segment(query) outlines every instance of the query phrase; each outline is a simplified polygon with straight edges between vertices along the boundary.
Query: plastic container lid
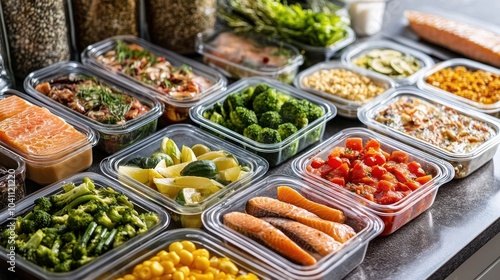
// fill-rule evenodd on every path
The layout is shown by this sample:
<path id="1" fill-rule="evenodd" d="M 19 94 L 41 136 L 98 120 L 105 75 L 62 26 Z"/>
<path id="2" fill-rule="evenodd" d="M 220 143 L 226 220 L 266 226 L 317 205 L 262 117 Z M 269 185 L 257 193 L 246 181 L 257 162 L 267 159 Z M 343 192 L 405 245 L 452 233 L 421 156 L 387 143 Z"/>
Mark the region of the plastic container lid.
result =
<path id="1" fill-rule="evenodd" d="M 132 249 L 155 236 L 167 228 L 171 218 L 157 205 L 151 202 L 146 196 L 134 194 L 127 189 L 123 187 L 116 181 L 108 179 L 100 174 L 89 172 L 74 175 L 44 188 L 28 196 L 23 200 L 16 204 L 15 217 L 26 214 L 33 209 L 34 202 L 37 198 L 51 196 L 62 192 L 62 186 L 67 183 L 72 182 L 78 185 L 82 182 L 84 177 L 89 177 L 97 187 L 110 187 L 115 190 L 125 194 L 135 206 L 138 212 L 150 211 L 159 214 L 159 223 L 154 226 L 146 232 L 127 241 L 120 246 L 110 250 L 89 263 L 77 269 L 67 272 L 50 272 L 18 255 L 17 254 L 15 260 L 16 272 L 18 267 L 22 270 L 21 273 L 26 273 L 30 276 L 23 275 L 23 278 L 34 277 L 38 279 L 83 279 L 92 275 L 99 275 L 106 268 L 105 264 L 126 254 Z M 1 258 L 7 262 L 9 261 L 8 250 L 0 246 Z M 5 221 L 12 217 L 9 211 L 4 211 L 0 213 L 0 220 Z"/>
<path id="2" fill-rule="evenodd" d="M 100 147 L 106 152 L 113 153 L 147 136 L 156 131 L 156 126 L 157 120 L 163 113 L 163 105 L 158 100 L 143 93 L 141 88 L 117 76 L 120 80 L 104 76 L 99 72 L 89 68 L 77 62 L 60 62 L 33 72 L 28 75 L 24 82 L 24 87 L 27 93 L 41 102 L 55 109 L 62 114 L 70 116 L 75 119 L 100 133 Z M 124 124 L 113 124 L 103 123 L 86 116 L 68 107 L 40 92 L 35 89 L 37 85 L 68 75 L 81 75 L 95 78 L 97 82 L 103 85 L 114 89 L 123 94 L 137 98 L 141 103 L 149 107 L 150 111 L 134 119 L 126 121 Z"/>
<path id="3" fill-rule="evenodd" d="M 384 232 L 380 235 L 387 235 L 392 233 L 419 215 L 433 204 L 435 196 L 439 187 L 453 179 L 454 174 L 454 170 L 451 164 L 438 158 L 390 138 L 364 128 L 348 128 L 339 132 L 317 146 L 313 150 L 309 151 L 293 161 L 292 166 L 293 172 L 298 176 L 308 178 L 318 182 L 327 189 L 332 189 L 341 193 L 351 200 L 366 208 L 378 216 L 384 221 L 385 225 Z M 376 139 L 381 145 L 381 149 L 390 154 L 394 151 L 403 151 L 410 157 L 408 162 L 415 161 L 421 164 L 423 170 L 428 174 L 433 175 L 430 181 L 395 203 L 386 205 L 376 203 L 314 174 L 307 171 L 307 167 L 311 165 L 312 159 L 318 157 L 327 160 L 329 154 L 333 151 L 335 147 L 345 147 L 345 140 L 352 137 L 361 138 L 365 144 L 371 139 Z"/>
<path id="4" fill-rule="evenodd" d="M 124 255 L 111 263 L 108 263 L 106 269 L 107 272 L 99 277 L 101 279 L 116 279 L 132 272 L 135 266 L 152 257 L 162 250 L 169 251 L 168 246 L 174 242 L 180 242 L 186 240 L 193 242 L 197 249 L 205 249 L 209 251 L 210 256 L 225 257 L 229 258 L 237 267 L 241 274 L 251 272 L 261 279 L 278 279 L 278 276 L 270 270 L 266 264 L 260 260 L 242 252 L 231 246 L 221 241 L 221 240 L 206 232 L 198 229 L 176 229 L 164 232 Z"/>
<path id="5" fill-rule="evenodd" d="M 82 53 L 82 61 L 84 65 L 97 69 L 102 73 L 108 75 L 113 75 L 122 77 L 139 85 L 145 88 L 150 95 L 159 99 L 168 104 L 183 108 L 188 108 L 193 106 L 210 94 L 224 89 L 227 83 L 226 79 L 223 75 L 211 68 L 203 64 L 184 57 L 155 45 L 143 39 L 132 36 L 122 35 L 124 36 L 115 36 L 91 45 L 86 48 Z M 188 98 L 181 100 L 176 99 L 145 83 L 129 76 L 121 72 L 118 72 L 110 67 L 97 61 L 98 57 L 114 49 L 119 40 L 127 44 L 136 44 L 158 56 L 163 57 L 175 67 L 179 67 L 185 64 L 191 67 L 194 74 L 206 79 L 210 82 L 211 86 L 202 91 L 193 98 Z"/>
<path id="6" fill-rule="evenodd" d="M 467 176 L 480 167 L 493 157 L 500 142 L 500 124 L 499 120 L 491 116 L 467 108 L 455 101 L 434 94 L 430 94 L 413 87 L 405 87 L 392 90 L 387 96 L 376 98 L 363 106 L 358 112 L 358 116 L 359 120 L 372 129 L 408 144 L 440 158 L 451 163 L 455 168 L 455 178 L 462 178 Z M 469 152 L 461 153 L 453 153 L 400 131 L 385 125 L 375 120 L 376 116 L 383 110 L 391 104 L 395 103 L 399 98 L 407 96 L 428 103 L 434 107 L 440 108 L 445 107 L 450 108 L 456 111 L 457 115 L 462 115 L 484 123 L 495 131 L 496 135 Z"/>
<path id="7" fill-rule="evenodd" d="M 21 200 L 26 194 L 25 180 L 26 174 L 26 168 L 25 163 L 22 158 L 1 146 L 0 147 L 0 169 L 5 168 L 0 173 L 0 209 L 3 209 L 7 207 L 11 208 L 15 208 L 17 201 Z"/>
<path id="8" fill-rule="evenodd" d="M 357 112 L 358 108 L 370 100 L 360 101 L 349 100 L 345 98 L 314 88 L 308 86 L 304 84 L 304 79 L 319 71 L 324 70 L 343 69 L 367 77 L 376 84 L 383 87 L 387 90 L 391 88 L 395 87 L 395 83 L 386 76 L 353 66 L 347 66 L 338 61 L 327 62 L 319 63 L 299 73 L 294 81 L 294 85 L 298 88 L 305 91 L 310 92 L 318 96 L 326 99 L 332 102 L 337 107 L 339 115 L 350 118 L 357 118 Z M 384 94 L 382 93 L 378 95 Z"/>
<path id="9" fill-rule="evenodd" d="M 13 147 L 0 140 L 0 144 L 22 157 L 25 161 L 27 169 L 27 177 L 39 184 L 50 184 L 72 174 L 83 170 L 91 166 L 92 162 L 92 147 L 96 145 L 99 139 L 99 135 L 92 129 L 84 125 L 70 116 L 61 113 L 54 108 L 46 107 L 51 113 L 64 119 L 67 123 L 71 125 L 79 132 L 85 136 L 86 141 L 82 141 L 76 142 L 69 146 L 61 150 L 51 154 L 45 155 L 35 155 L 24 152 Z M 0 100 L 8 97 L 14 95 L 36 106 L 44 107 L 43 104 L 29 96 L 18 91 L 9 89 L 2 92 L 0 96 Z"/>
<path id="10" fill-rule="evenodd" d="M 397 86 L 401 86 L 410 85 L 414 84 L 422 74 L 435 64 L 431 57 L 421 52 L 403 45 L 389 41 L 385 40 L 377 40 L 375 41 L 368 41 L 356 44 L 350 47 L 343 53 L 341 58 L 343 63 L 347 65 L 362 68 L 354 64 L 353 60 L 365 54 L 371 50 L 376 49 L 390 49 L 398 51 L 404 54 L 409 54 L 418 59 L 422 67 L 416 72 L 410 76 L 403 78 L 390 78 L 395 82 Z M 375 71 L 367 69 L 368 71 L 375 72 Z"/>
<path id="11" fill-rule="evenodd" d="M 223 200 L 231 193 L 247 187 L 251 181 L 258 179 L 266 173 L 268 169 L 268 163 L 261 158 L 247 151 L 242 149 L 192 125 L 186 124 L 171 125 L 140 141 L 102 160 L 100 164 L 100 167 L 104 174 L 112 178 L 118 178 L 131 190 L 147 195 L 151 199 L 174 213 L 187 216 L 194 215 L 200 215 L 206 208 Z M 172 139 L 179 147 L 183 145 L 190 147 L 196 144 L 204 144 L 212 150 L 224 150 L 228 153 L 236 157 L 240 165 L 249 167 L 251 173 L 243 178 L 228 185 L 214 194 L 200 202 L 189 205 L 183 205 L 144 184 L 128 177 L 119 175 L 118 171 L 118 167 L 125 164 L 127 161 L 137 157 L 143 156 L 147 157 L 160 148 L 164 136 Z"/>
<path id="12" fill-rule="evenodd" d="M 477 70 L 481 70 L 495 74 L 500 77 L 500 71 L 499 69 L 468 59 L 459 58 L 455 59 L 452 59 L 438 63 L 421 76 L 417 84 L 420 89 L 443 95 L 443 97 L 452 99 L 471 107 L 483 113 L 499 116 L 500 110 L 500 100 L 492 104 L 485 104 L 463 97 L 457 95 L 427 83 L 426 79 L 433 74 L 446 68 L 454 68 L 460 66 L 464 66 L 468 70 L 476 71 Z"/>
<path id="13" fill-rule="evenodd" d="M 363 261 L 365 252 L 370 240 L 380 234 L 383 228 L 383 223 L 379 218 L 351 201 L 347 201 L 343 196 L 323 189 L 313 182 L 303 181 L 298 178 L 289 176 L 273 175 L 262 179 L 244 192 L 233 196 L 223 203 L 210 208 L 202 216 L 203 222 L 208 231 L 218 236 L 225 241 L 239 248 L 246 253 L 250 254 L 264 261 L 278 273 L 282 274 L 281 278 L 286 279 L 341 279 Z M 232 212 L 245 212 L 245 205 L 250 198 L 263 196 L 276 198 L 277 186 L 288 186 L 311 200 L 343 211 L 346 218 L 346 223 L 355 230 L 356 235 L 345 242 L 340 249 L 321 258 L 316 264 L 307 266 L 294 263 L 260 243 L 249 238 L 227 227 L 223 222 L 223 215 Z"/>
<path id="14" fill-rule="evenodd" d="M 255 76 L 273 78 L 286 83 L 291 83 L 296 75 L 298 68 L 303 62 L 303 57 L 295 47 L 289 44 L 266 37 L 248 34 L 244 35 L 237 34 L 229 30 L 217 30 L 198 33 L 196 40 L 196 49 L 198 53 L 204 56 L 204 61 L 211 66 L 216 68 L 229 77 L 241 78 Z"/>
<path id="15" fill-rule="evenodd" d="M 334 105 L 320 98 L 302 91 L 296 88 L 271 79 L 256 77 L 242 79 L 230 85 L 226 91 L 220 93 L 192 108 L 189 113 L 192 120 L 203 127 L 214 133 L 241 145 L 247 149 L 262 156 L 269 162 L 270 166 L 275 166 L 290 158 L 311 144 L 317 142 L 322 138 L 327 121 L 335 117 L 337 111 Z M 212 108 L 217 102 L 222 103 L 228 94 L 239 92 L 249 87 L 258 85 L 259 84 L 267 84 L 278 91 L 297 99 L 305 99 L 315 104 L 321 108 L 323 112 L 323 116 L 310 123 L 279 143 L 271 144 L 266 144 L 257 142 L 223 126 L 215 123 L 203 117 L 203 113 Z M 284 151 L 288 148 L 292 148 L 291 145 L 295 145 L 296 141 L 299 141 L 297 151 L 292 154 Z"/>

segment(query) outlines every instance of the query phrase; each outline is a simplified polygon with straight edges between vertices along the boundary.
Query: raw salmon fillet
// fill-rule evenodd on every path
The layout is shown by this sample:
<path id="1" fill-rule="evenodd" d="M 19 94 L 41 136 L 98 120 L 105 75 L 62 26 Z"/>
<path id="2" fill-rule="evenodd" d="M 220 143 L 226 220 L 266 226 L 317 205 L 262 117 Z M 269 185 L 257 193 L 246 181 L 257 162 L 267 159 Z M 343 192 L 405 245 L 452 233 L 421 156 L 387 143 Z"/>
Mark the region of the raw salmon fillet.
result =
<path id="1" fill-rule="evenodd" d="M 266 217 L 261 219 L 269 223 L 280 230 L 292 240 L 307 251 L 318 254 L 323 257 L 338 250 L 343 245 L 332 237 L 323 232 L 298 222 L 287 219 Z"/>
<path id="2" fill-rule="evenodd" d="M 7 144 L 27 154 L 36 156 L 51 155 L 65 150 L 74 145 L 86 140 L 85 136 L 80 133 L 62 119 L 54 115 L 47 109 L 36 106 L 32 106 L 0 122 L 0 139 Z"/>
<path id="3" fill-rule="evenodd" d="M 303 196 L 298 192 L 292 188 L 285 186 L 277 186 L 277 199 L 284 202 L 292 204 L 298 207 L 304 208 L 306 210 L 315 214 L 321 218 L 327 220 L 340 223 L 345 223 L 345 216 L 343 211 L 336 209 L 311 201 Z"/>
<path id="4" fill-rule="evenodd" d="M 33 106 L 21 98 L 20 98 L 16 96 L 9 96 L 9 97 L 2 99 L 0 99 L 0 121 L 2 121 L 15 115 L 16 114 L 21 112 L 25 110 L 25 109 Z"/>
<path id="5" fill-rule="evenodd" d="M 240 212 L 232 212 L 224 215 L 223 218 L 224 224 L 230 228 L 239 232 L 246 236 L 264 244 L 273 250 L 298 263 L 305 265 L 312 265 L 316 263 L 316 259 L 295 243 L 282 232 L 263 220 Z"/>
<path id="6" fill-rule="evenodd" d="M 492 32 L 463 23 L 430 14 L 414 11 L 405 11 L 405 15 L 409 22 L 409 26 L 417 35 L 426 40 L 454 51 L 472 59 L 496 66 L 500 68 L 500 34 L 496 34 Z"/>
<path id="7" fill-rule="evenodd" d="M 355 231 L 348 225 L 325 220 L 310 212 L 302 208 L 268 197 L 254 197 L 247 202 L 246 207 L 246 211 L 247 213 L 256 217 L 274 217 L 291 219 L 319 230 L 329 235 L 339 242 L 343 243 L 345 242 L 355 235 Z"/>

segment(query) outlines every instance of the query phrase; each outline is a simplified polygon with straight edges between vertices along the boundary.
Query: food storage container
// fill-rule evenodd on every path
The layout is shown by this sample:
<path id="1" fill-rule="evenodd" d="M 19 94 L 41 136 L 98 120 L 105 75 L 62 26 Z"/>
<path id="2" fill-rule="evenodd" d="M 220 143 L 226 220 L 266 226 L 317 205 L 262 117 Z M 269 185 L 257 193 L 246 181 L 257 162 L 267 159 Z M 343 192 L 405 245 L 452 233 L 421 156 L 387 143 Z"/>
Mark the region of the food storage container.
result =
<path id="1" fill-rule="evenodd" d="M 92 154 L 92 147 L 96 145 L 99 140 L 99 135 L 91 128 L 81 124 L 79 121 L 60 113 L 54 108 L 46 107 L 51 113 L 65 120 L 68 124 L 72 126 L 84 136 L 85 140 L 77 141 L 65 148 L 56 150 L 45 155 L 40 155 L 24 152 L 0 140 L 0 145 L 5 147 L 23 158 L 26 164 L 27 178 L 41 185 L 45 185 L 50 184 L 70 175 L 86 169 L 91 166 L 93 157 Z M 45 107 L 42 103 L 34 99 L 27 95 L 15 90 L 6 90 L 0 97 L 1 100 L 14 95 L 33 105 L 40 107 Z"/>
<path id="2" fill-rule="evenodd" d="M 18 201 L 25 197 L 26 191 L 25 183 L 26 173 L 26 166 L 24 161 L 17 155 L 11 152 L 7 149 L 1 146 L 0 147 L 0 209 L 3 209 L 7 207 L 13 209 Z"/>
<path id="3" fill-rule="evenodd" d="M 2 221 L 9 221 L 1 226 L 3 230 L 8 222 L 14 220 L 18 216 L 23 216 L 31 211 L 37 198 L 50 196 L 62 193 L 62 186 L 68 183 L 72 182 L 77 185 L 83 182 L 84 177 L 90 178 L 94 183 L 96 188 L 109 187 L 126 195 L 134 205 L 136 210 L 140 213 L 145 212 L 153 212 L 158 214 L 159 218 L 159 222 L 147 231 L 127 241 L 122 245 L 108 251 L 87 264 L 69 272 L 51 272 L 27 260 L 17 252 L 15 256 L 15 271 L 24 279 L 28 279 L 32 278 L 37 279 L 95 279 L 91 275 L 98 275 L 104 272 L 105 265 L 115 259 L 126 254 L 132 249 L 150 239 L 166 229 L 170 221 L 170 217 L 157 205 L 148 200 L 147 196 L 134 194 L 127 189 L 123 187 L 117 182 L 109 179 L 100 174 L 89 172 L 84 172 L 73 175 L 38 191 L 28 196 L 23 200 L 17 203 L 13 217 L 8 211 L 2 211 L 0 215 Z M 9 256 L 10 250 L 0 246 L 1 257 L 4 263 L 10 261 Z"/>
<path id="4" fill-rule="evenodd" d="M 364 104 L 375 97 L 382 94 L 391 88 L 395 87 L 394 81 L 385 76 L 359 68 L 344 65 L 338 61 L 327 62 L 319 63 L 299 73 L 294 81 L 294 85 L 298 88 L 316 95 L 332 102 L 337 108 L 339 115 L 350 118 L 357 118 L 357 110 Z M 355 75 L 359 75 L 354 82 L 352 80 L 353 76 L 343 76 L 350 72 Z M 362 92 L 359 88 L 355 86 L 360 86 L 364 85 Z M 330 71 L 347 71 L 343 72 L 331 73 Z"/>
<path id="5" fill-rule="evenodd" d="M 415 83 L 421 75 L 434 64 L 434 61 L 427 55 L 421 52 L 393 42 L 385 40 L 379 40 L 375 41 L 369 41 L 356 44 L 350 47 L 344 51 L 341 58 L 343 63 L 350 66 L 361 67 L 356 65 L 354 61 L 364 56 L 369 52 L 376 49 L 381 50 L 394 50 L 403 54 L 404 55 L 409 55 L 415 58 L 420 63 L 420 69 L 412 74 L 404 78 L 391 78 L 395 82 L 397 86 L 411 85 Z M 369 71 L 376 72 L 370 68 Z"/>
<path id="6" fill-rule="evenodd" d="M 61 62 L 33 72 L 24 80 L 24 87 L 27 93 L 48 106 L 52 107 L 59 112 L 69 115 L 74 119 L 99 132 L 100 138 L 98 145 L 105 153 L 113 153 L 146 137 L 156 131 L 158 118 L 163 114 L 163 106 L 160 101 L 142 92 L 140 87 L 128 82 L 104 76 L 97 71 L 84 66 L 77 62 Z M 99 116 L 90 117 L 95 111 L 86 111 L 84 115 L 76 108 L 70 108 L 67 100 L 56 100 L 57 96 L 51 97 L 37 90 L 37 86 L 40 86 L 45 83 L 54 83 L 54 87 L 60 87 L 67 88 L 76 94 L 77 90 L 71 89 L 67 85 L 75 82 L 62 80 L 60 79 L 65 77 L 72 78 L 82 77 L 86 81 L 93 81 L 104 88 L 108 88 L 116 94 L 129 96 L 140 102 L 143 106 L 147 106 L 149 111 L 142 113 L 143 108 L 133 102 L 129 102 L 130 106 L 126 107 L 126 111 L 119 113 L 124 115 L 117 121 L 111 121 L 107 119 L 98 120 Z M 140 112 L 137 117 L 130 117 L 131 119 L 125 121 L 128 115 L 133 116 L 134 111 Z M 112 102 L 106 108 L 118 104 L 117 100 Z M 101 100 L 105 101 L 104 96 Z"/>
<path id="7" fill-rule="evenodd" d="M 186 240 L 194 243 L 197 249 L 207 249 L 211 256 L 215 256 L 221 258 L 225 257 L 230 259 L 237 267 L 240 271 L 239 274 L 252 273 L 261 279 L 278 279 L 278 276 L 261 260 L 253 257 L 221 241 L 221 240 L 206 232 L 198 229 L 175 229 L 170 231 L 164 232 L 119 258 L 111 263 L 107 264 L 105 273 L 98 278 L 103 279 L 116 279 L 132 273 L 134 267 L 139 264 L 156 255 L 163 250 L 169 252 L 169 245 L 175 242 L 181 242 Z"/>
<path id="8" fill-rule="evenodd" d="M 10 60 L 6 38 L 6 34 L 5 27 L 2 25 L 0 29 L 0 90 L 13 85 L 14 84 L 13 73 L 11 67 Z M 0 20 L 1 22 L 3 17 L 0 12 Z"/>
<path id="9" fill-rule="evenodd" d="M 223 30 L 209 31 L 198 34 L 196 38 L 196 51 L 203 56 L 203 61 L 209 65 L 216 68 L 222 72 L 228 77 L 239 78 L 256 76 L 273 78 L 285 83 L 291 83 L 297 74 L 299 66 L 303 64 L 303 57 L 295 47 L 289 44 L 266 37 L 246 34 L 237 34 L 227 29 Z"/>
<path id="10" fill-rule="evenodd" d="M 500 70 L 498 69 L 472 60 L 460 58 L 440 62 L 430 69 L 419 79 L 417 84 L 420 89 L 434 93 L 460 102 L 466 105 L 473 107 L 475 110 L 498 117 L 500 116 L 500 99 L 498 98 L 487 103 L 480 101 L 483 98 L 498 96 L 498 92 L 500 91 Z M 445 69 L 454 69 L 457 67 L 465 67 L 466 71 L 476 71 L 480 70 L 493 75 L 494 77 L 496 74 L 496 82 L 491 78 L 487 78 L 486 76 L 478 77 L 478 81 L 466 80 L 466 77 L 470 77 L 473 75 L 464 75 L 465 73 L 457 74 L 463 78 L 462 83 L 465 88 L 461 88 L 456 78 L 450 77 L 449 86 L 458 90 L 463 90 L 467 88 L 466 85 L 471 87 L 471 89 L 467 89 L 472 96 L 467 97 L 442 89 L 437 85 L 433 85 L 427 82 L 427 79 L 434 74 Z M 491 85 L 491 88 L 486 88 L 486 92 L 482 94 L 478 92 L 483 90 L 486 82 Z M 441 82 L 445 83 L 446 79 Z M 448 76 L 452 73 L 446 75 Z"/>
<path id="11" fill-rule="evenodd" d="M 188 119 L 189 109 L 213 93 L 219 91 L 224 90 L 227 83 L 226 78 L 220 73 L 208 66 L 190 59 L 182 57 L 175 53 L 161 48 L 139 38 L 131 36 L 115 36 L 89 46 L 82 54 L 82 61 L 84 65 L 97 69 L 104 74 L 114 76 L 119 76 L 135 83 L 141 86 L 145 92 L 159 99 L 163 102 L 165 107 L 164 116 L 167 122 L 174 123 Z M 135 48 L 140 47 L 147 53 L 151 53 L 156 56 L 155 65 L 160 64 L 161 68 L 145 70 L 144 76 L 135 76 L 136 71 L 144 71 L 138 67 L 126 70 L 119 65 L 115 59 L 111 58 L 102 60 L 107 52 L 109 55 L 118 45 L 123 48 L 123 44 L 118 43 L 132 44 Z M 148 79 L 147 77 L 157 70 L 160 71 L 166 71 L 164 75 L 158 78 L 159 80 L 163 79 L 167 79 L 158 85 L 154 85 L 148 84 L 140 79 Z M 166 83 L 180 82 L 168 78 L 180 77 L 182 82 L 182 77 L 188 77 L 184 82 L 184 85 L 179 85 L 176 90 L 171 92 Z M 174 75 L 167 74 L 168 61 L 178 72 Z M 191 73 L 195 76 L 190 77 L 187 73 Z M 111 64 L 105 64 L 100 61 L 105 61 Z M 132 76 L 122 71 L 128 71 Z"/>
<path id="12" fill-rule="evenodd" d="M 292 168 L 295 174 L 319 182 L 320 186 L 333 191 L 342 193 L 352 201 L 360 205 L 373 213 L 379 217 L 384 221 L 385 227 L 381 235 L 389 235 L 419 215 L 433 204 L 435 198 L 439 187 L 452 179 L 454 175 L 454 169 L 449 163 L 390 138 L 364 128 L 349 128 L 341 131 L 319 145 L 293 161 Z M 335 147 L 345 147 L 345 141 L 350 138 L 361 138 L 364 144 L 373 139 L 379 141 L 381 150 L 390 154 L 394 151 L 401 151 L 408 155 L 408 159 L 407 163 L 414 161 L 420 164 L 425 173 L 432 176 L 431 180 L 425 183 L 402 198 L 398 201 L 389 204 L 379 203 L 366 198 L 357 193 L 326 179 L 329 175 L 323 176 L 316 173 L 310 167 L 316 157 L 328 161 L 329 155 L 333 151 Z M 372 178 L 377 177 L 372 174 Z"/>
<path id="13" fill-rule="evenodd" d="M 382 99 L 377 98 L 366 104 L 358 110 L 358 118 L 369 128 L 415 147 L 451 163 L 455 169 L 455 178 L 464 178 L 489 161 L 494 155 L 500 142 L 500 124 L 498 119 L 462 106 L 461 104 L 437 95 L 430 94 L 412 87 L 402 87 L 394 90 Z M 398 129 L 396 120 L 390 126 L 377 121 L 378 116 L 382 120 L 384 111 L 401 101 L 408 100 L 407 105 L 417 104 L 423 104 L 422 112 L 433 111 L 433 115 L 418 114 L 412 122 L 406 122 L 405 129 Z M 430 127 L 438 127 L 440 131 L 430 131 L 427 125 L 421 132 L 429 132 L 430 138 L 423 134 L 411 135 L 412 130 L 411 126 L 416 124 L 417 117 L 423 120 L 418 123 L 430 124 Z M 468 137 L 472 137 L 470 142 L 455 146 L 459 149 L 455 151 L 440 147 L 440 145 L 449 144 L 453 147 Z M 474 137 L 480 137 L 479 133 L 489 133 L 491 137 L 485 141 L 484 140 L 473 142 Z M 399 112 L 391 111 L 386 117 L 394 116 L 400 118 Z M 450 128 L 466 128 L 472 131 L 451 131 Z M 406 121 L 408 115 L 400 117 Z M 449 139 L 457 139 L 451 142 Z M 409 113 L 413 110 L 408 108 Z M 420 132 L 416 129 L 415 133 Z M 461 121 L 457 124 L 453 123 Z"/>
<path id="14" fill-rule="evenodd" d="M 189 124 L 177 124 L 169 126 L 142 140 L 102 160 L 100 164 L 100 167 L 104 174 L 112 178 L 117 178 L 124 183 L 126 187 L 132 190 L 146 195 L 151 199 L 169 210 L 174 221 L 179 225 L 183 227 L 201 227 L 201 213 L 208 207 L 223 201 L 230 194 L 248 186 L 250 182 L 263 176 L 268 171 L 268 165 L 266 161 L 259 157 L 249 152 L 239 148 L 209 133 Z M 137 157 L 148 157 L 159 150 L 165 137 L 172 139 L 179 148 L 183 145 L 191 148 L 194 144 L 203 144 L 213 151 L 223 150 L 236 158 L 239 165 L 248 167 L 249 174 L 244 177 L 232 182 L 200 202 L 194 202 L 190 204 L 182 204 L 177 200 L 170 198 L 145 184 L 138 181 L 128 176 L 121 175 L 119 171 L 119 167 L 124 165 L 129 161 Z"/>
<path id="15" fill-rule="evenodd" d="M 383 223 L 379 218 L 351 201 L 346 200 L 343 195 L 339 195 L 334 192 L 322 189 L 313 182 L 305 181 L 296 177 L 277 175 L 273 175 L 262 179 L 244 192 L 233 196 L 223 203 L 211 208 L 202 215 L 203 222 L 208 231 L 218 236 L 226 242 L 239 248 L 244 252 L 264 261 L 278 273 L 283 275 L 278 278 L 289 279 L 341 279 L 363 261 L 369 241 L 379 235 L 383 229 Z M 337 251 L 329 253 L 312 265 L 300 265 L 293 262 L 265 246 L 241 234 L 225 225 L 222 217 L 231 212 L 245 212 L 246 205 L 248 200 L 255 197 L 263 197 L 277 198 L 277 186 L 288 186 L 311 201 L 343 211 L 345 218 L 345 224 L 349 225 L 357 233 L 342 245 Z"/>
<path id="16" fill-rule="evenodd" d="M 304 92 L 293 87 L 273 80 L 257 77 L 252 77 L 239 80 L 228 87 L 227 92 L 222 92 L 192 108 L 190 112 L 191 119 L 202 127 L 223 138 L 229 140 L 242 146 L 246 149 L 263 157 L 269 162 L 270 166 L 276 166 L 298 153 L 310 145 L 320 140 L 323 136 L 326 123 L 336 115 L 337 111 L 334 105 L 322 99 Z M 254 87 L 260 84 L 264 84 L 271 87 L 282 93 L 296 99 L 306 100 L 320 107 L 323 113 L 322 116 L 313 121 L 290 136 L 278 143 L 270 144 L 266 144 L 255 141 L 241 134 L 209 120 L 204 117 L 204 113 L 211 109 L 218 103 L 222 104 L 227 95 L 233 93 L 240 92 L 250 87 Z"/>
<path id="17" fill-rule="evenodd" d="M 71 52 L 70 33 L 71 29 L 68 25 L 68 13 L 66 4 L 66 0 L 42 0 L 38 1 L 22 0 L 4 0 L 0 8 L 0 13 L 2 13 L 2 26 L 5 27 L 6 40 L 9 50 L 11 67 L 16 78 L 24 79 L 30 72 L 47 66 L 56 62 L 69 60 L 71 57 Z"/>

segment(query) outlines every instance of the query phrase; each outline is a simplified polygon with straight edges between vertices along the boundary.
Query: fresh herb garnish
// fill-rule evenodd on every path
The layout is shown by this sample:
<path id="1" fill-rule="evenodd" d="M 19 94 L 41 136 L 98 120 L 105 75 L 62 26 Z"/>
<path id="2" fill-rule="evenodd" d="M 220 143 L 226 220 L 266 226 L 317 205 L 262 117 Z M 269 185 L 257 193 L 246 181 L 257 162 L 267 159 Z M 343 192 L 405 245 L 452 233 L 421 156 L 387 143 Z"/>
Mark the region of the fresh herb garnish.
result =
<path id="1" fill-rule="evenodd" d="M 83 107 L 88 111 L 92 110 L 100 112 L 109 111 L 109 115 L 103 116 L 100 120 L 107 118 L 108 123 L 112 123 L 114 124 L 120 122 L 125 121 L 125 114 L 131 109 L 131 98 L 125 95 L 113 92 L 110 88 L 99 85 L 87 84 L 89 85 L 81 85 L 78 89 L 76 96 L 76 98 L 83 102 Z"/>

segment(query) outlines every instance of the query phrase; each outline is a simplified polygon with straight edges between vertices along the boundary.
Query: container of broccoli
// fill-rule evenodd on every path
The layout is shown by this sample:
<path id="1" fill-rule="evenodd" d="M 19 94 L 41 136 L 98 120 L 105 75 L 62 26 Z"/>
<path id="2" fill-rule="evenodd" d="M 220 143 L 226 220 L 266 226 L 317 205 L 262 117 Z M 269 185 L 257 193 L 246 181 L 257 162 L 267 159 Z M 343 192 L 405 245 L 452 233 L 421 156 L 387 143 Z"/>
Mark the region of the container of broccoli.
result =
<path id="1" fill-rule="evenodd" d="M 329 102 L 281 82 L 265 78 L 254 77 L 242 79 L 228 87 L 227 91 L 218 94 L 194 107 L 190 111 L 191 119 L 205 129 L 223 138 L 238 144 L 248 150 L 261 156 L 267 160 L 270 166 L 276 166 L 290 158 L 305 148 L 321 139 L 324 133 L 326 122 L 335 117 L 337 110 L 335 106 Z"/>
<path id="2" fill-rule="evenodd" d="M 5 222 L 1 225 L 0 236 L 0 250 L 2 258 L 10 270 L 23 273 L 22 278 L 49 279 L 81 279 L 99 275 L 104 264 L 114 259 L 167 228 L 170 218 L 167 213 L 144 197 L 135 194 L 122 187 L 118 182 L 110 180 L 99 174 L 87 172 L 77 174 L 34 193 L 18 203 L 14 211 L 8 210 L 0 213 L 0 219 Z"/>

